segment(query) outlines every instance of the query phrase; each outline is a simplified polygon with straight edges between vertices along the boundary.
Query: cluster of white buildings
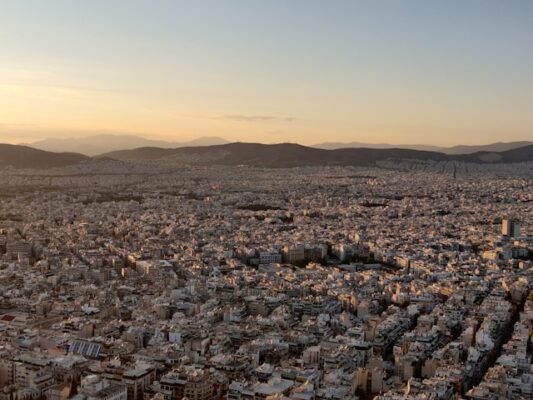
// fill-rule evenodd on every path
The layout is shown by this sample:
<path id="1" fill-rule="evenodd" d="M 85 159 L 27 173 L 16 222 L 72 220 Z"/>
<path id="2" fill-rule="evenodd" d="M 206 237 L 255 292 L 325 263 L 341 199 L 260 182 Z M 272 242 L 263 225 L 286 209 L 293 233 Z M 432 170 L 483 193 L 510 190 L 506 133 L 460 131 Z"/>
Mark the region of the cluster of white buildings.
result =
<path id="1" fill-rule="evenodd" d="M 15 174 L 11 171 L 0 172 L 0 182 L 5 189 L 0 199 L 0 400 L 47 399 L 159 400 L 272 399 L 314 400 L 397 399 L 530 399 L 533 394 L 531 359 L 533 243 L 533 182 L 527 178 L 505 178 L 490 174 L 458 177 L 441 173 L 381 169 L 329 168 L 270 169 L 186 167 L 172 171 L 141 170 L 85 173 L 48 172 Z"/>

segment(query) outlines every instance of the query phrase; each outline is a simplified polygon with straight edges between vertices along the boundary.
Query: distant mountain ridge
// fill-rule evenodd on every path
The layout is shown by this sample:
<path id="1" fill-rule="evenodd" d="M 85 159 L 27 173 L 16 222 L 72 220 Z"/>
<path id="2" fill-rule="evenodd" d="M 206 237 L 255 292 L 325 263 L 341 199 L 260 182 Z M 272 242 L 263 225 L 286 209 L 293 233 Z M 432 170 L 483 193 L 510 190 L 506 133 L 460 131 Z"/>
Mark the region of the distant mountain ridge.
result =
<path id="1" fill-rule="evenodd" d="M 42 150 L 54 152 L 71 152 L 83 154 L 89 156 L 93 156 L 114 151 L 122 150 L 126 150 L 144 147 L 176 148 L 181 147 L 217 145 L 228 143 L 225 139 L 217 137 L 202 137 L 186 142 L 171 142 L 160 140 L 154 140 L 134 135 L 99 134 L 80 138 L 50 138 L 29 144 L 27 146 Z"/>
<path id="2" fill-rule="evenodd" d="M 232 143 L 223 145 L 169 149 L 151 148 L 142 148 L 131 150 L 113 152 L 103 155 L 109 158 L 125 161 L 143 161 L 191 164 L 241 165 L 261 167 L 287 167 L 333 165 L 351 165 L 355 166 L 370 165 L 380 161 L 401 160 L 432 161 L 451 161 L 481 163 L 509 163 L 533 161 L 533 145 L 523 147 L 500 152 L 489 152 L 483 151 L 470 154 L 451 155 L 437 152 L 395 148 L 389 149 L 355 148 L 328 150 L 288 143 L 267 145 L 256 143 Z"/>
<path id="3" fill-rule="evenodd" d="M 8 166 L 16 168 L 27 169 L 44 169 L 58 167 L 62 167 L 77 164 L 91 160 L 91 158 L 81 154 L 71 153 L 53 153 L 32 148 L 27 146 L 4 144 L 0 144 L 0 168 Z"/>
<path id="4" fill-rule="evenodd" d="M 418 144 L 414 145 L 394 145 L 385 143 L 373 144 L 358 142 L 351 142 L 347 143 L 337 142 L 326 142 L 314 145 L 312 147 L 331 150 L 345 148 L 365 148 L 388 149 L 396 148 L 438 152 L 451 155 L 466 154 L 470 154 L 483 151 L 496 152 L 501 152 L 531 145 L 533 145 L 533 141 L 516 141 L 514 142 L 499 142 L 483 145 L 458 145 L 450 147 L 443 147 L 427 145 L 422 145 Z"/>
<path id="5" fill-rule="evenodd" d="M 490 144 L 484 145 L 457 145 L 452 147 L 444 148 L 441 151 L 447 154 L 470 154 L 480 152 L 502 152 L 516 149 L 533 145 L 533 141 L 516 141 L 514 142 L 498 142 Z"/>
<path id="6" fill-rule="evenodd" d="M 283 143 L 270 145 L 255 143 L 231 143 L 222 145 L 187 147 L 170 149 L 166 148 L 148 147 L 111 152 L 97 157 L 90 157 L 75 153 L 57 153 L 34 149 L 27 146 L 0 144 L 0 168 L 7 166 L 26 169 L 41 169 L 70 166 L 97 160 L 113 160 L 134 163 L 150 163 L 168 167 L 183 165 L 217 165 L 262 167 L 267 168 L 317 166 L 370 166 L 385 162 L 391 163 L 409 161 L 418 163 L 433 162 L 459 162 L 483 164 L 492 164 L 533 162 L 533 145 L 526 146 L 501 152 L 482 151 L 470 154 L 451 155 L 437 152 L 406 149 L 387 149 L 353 148 L 330 150 L 319 149 L 290 143 Z"/>
<path id="7" fill-rule="evenodd" d="M 186 147 L 196 147 L 229 144 L 228 140 L 218 137 L 201 137 L 190 141 L 178 142 L 149 139 L 135 135 L 99 134 L 78 138 L 50 138 L 24 145 L 42 150 L 54 152 L 67 152 L 78 153 L 90 156 L 95 156 L 121 150 L 130 150 L 147 147 L 172 149 Z M 396 145 L 384 143 L 371 144 L 360 142 L 343 143 L 339 142 L 327 142 L 310 146 L 316 148 L 330 150 L 353 148 L 390 149 L 404 149 L 437 152 L 450 155 L 469 154 L 484 151 L 499 152 L 532 145 L 533 141 L 517 141 L 513 142 L 500 142 L 483 145 L 458 145 L 450 147 L 444 147 L 418 144 L 410 145 Z"/>
<path id="8" fill-rule="evenodd" d="M 376 143 L 354 142 L 325 142 L 321 143 L 310 146 L 316 148 L 327 150 L 332 150 L 354 148 L 361 148 L 384 149 L 405 149 L 425 151 L 434 151 L 439 152 L 443 149 L 437 146 L 414 144 L 416 145 L 396 145 L 385 143 Z"/>

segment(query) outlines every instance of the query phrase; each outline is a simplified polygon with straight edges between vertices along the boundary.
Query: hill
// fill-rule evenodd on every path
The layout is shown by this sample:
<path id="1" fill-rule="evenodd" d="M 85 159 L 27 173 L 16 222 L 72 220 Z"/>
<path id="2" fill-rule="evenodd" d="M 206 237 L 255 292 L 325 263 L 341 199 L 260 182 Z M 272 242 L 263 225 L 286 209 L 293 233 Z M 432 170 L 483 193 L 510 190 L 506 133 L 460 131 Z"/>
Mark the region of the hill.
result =
<path id="1" fill-rule="evenodd" d="M 446 162 L 453 161 L 483 164 L 533 162 L 533 145 L 526 146 L 501 152 L 493 152 L 483 151 L 470 154 L 450 155 L 438 152 L 394 148 L 389 149 L 353 148 L 330 150 L 320 149 L 289 143 L 267 145 L 256 143 L 232 143 L 222 145 L 173 148 L 144 147 L 130 150 L 123 150 L 107 153 L 94 158 L 75 153 L 57 153 L 34 149 L 27 146 L 0 144 L 0 167 L 11 166 L 17 168 L 41 169 L 70 166 L 93 160 L 112 160 L 134 162 L 147 162 L 163 165 L 215 165 L 269 167 L 331 166 L 363 166 L 372 165 L 382 161 L 405 161 L 424 162 L 429 161 Z"/>
<path id="2" fill-rule="evenodd" d="M 520 148 L 528 146 L 533 144 L 533 142 L 527 141 L 519 141 L 515 142 L 500 142 L 484 145 L 459 145 L 442 149 L 441 151 L 447 154 L 455 155 L 462 154 L 470 154 L 482 152 L 502 152 L 506 151 Z"/>
<path id="3" fill-rule="evenodd" d="M 393 145 L 385 143 L 374 144 L 370 144 L 358 142 L 343 143 L 341 142 L 327 142 L 314 145 L 313 147 L 331 150 L 345 148 L 366 148 L 387 149 L 396 148 L 417 150 L 438 152 L 451 155 L 470 154 L 481 152 L 501 152 L 531 145 L 533 145 L 533 142 L 527 141 L 518 141 L 514 142 L 500 142 L 483 145 L 458 145 L 451 147 L 444 147 L 424 145 Z"/>
<path id="4" fill-rule="evenodd" d="M 43 169 L 73 165 L 90 160 L 90 158 L 81 154 L 71 153 L 55 153 L 34 149 L 27 146 L 3 144 L 0 144 L 0 167 L 10 166 L 16 168 L 39 169 Z"/>
<path id="5" fill-rule="evenodd" d="M 222 165 L 245 165 L 261 167 L 284 167 L 334 165 L 368 165 L 380 160 L 397 159 L 438 160 L 446 160 L 447 156 L 441 153 L 402 149 L 367 149 L 369 148 L 327 150 L 308 147 L 296 144 L 286 143 L 269 145 L 254 143 L 232 143 L 224 145 L 201 147 L 194 147 L 173 149 L 145 148 L 108 153 L 103 156 L 123 161 L 145 161 L 178 162 L 200 164 L 212 163 Z"/>
<path id="6" fill-rule="evenodd" d="M 533 161 L 533 144 L 530 145 L 501 152 L 493 152 L 483 151 L 471 154 L 465 155 L 449 156 L 454 159 L 462 161 L 481 163 L 511 163 L 528 162 Z"/>
<path id="7" fill-rule="evenodd" d="M 384 149 L 405 149 L 425 151 L 445 152 L 443 147 L 427 145 L 416 144 L 408 145 L 396 145 L 385 143 L 375 143 L 353 142 L 325 142 L 323 143 L 316 144 L 311 147 L 318 148 L 328 150 L 345 149 L 350 148 L 361 148 Z"/>
<path id="8" fill-rule="evenodd" d="M 261 167 L 286 167 L 332 165 L 350 165 L 357 166 L 374 164 L 380 161 L 410 160 L 417 161 L 460 161 L 478 163 L 512 163 L 528 161 L 533 161 L 533 145 L 501 152 L 480 152 L 463 155 L 449 155 L 438 152 L 394 148 L 390 149 L 355 148 L 328 150 L 287 143 L 269 145 L 254 143 L 233 143 L 224 145 L 170 149 L 153 148 L 142 148 L 108 153 L 103 156 L 123 161 L 145 161 L 171 163 L 195 164 L 242 165 Z"/>

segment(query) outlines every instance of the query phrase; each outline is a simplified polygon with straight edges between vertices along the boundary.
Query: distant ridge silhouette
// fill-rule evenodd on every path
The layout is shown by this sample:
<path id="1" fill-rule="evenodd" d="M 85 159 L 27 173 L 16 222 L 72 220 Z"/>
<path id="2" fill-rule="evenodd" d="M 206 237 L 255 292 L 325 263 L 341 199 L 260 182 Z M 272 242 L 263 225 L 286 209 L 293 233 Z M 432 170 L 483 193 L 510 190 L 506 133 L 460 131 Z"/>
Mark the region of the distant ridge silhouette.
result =
<path id="1" fill-rule="evenodd" d="M 111 152 L 93 158 L 77 153 L 57 153 L 34 149 L 27 146 L 18 145 L 0 144 L 0 167 L 7 167 L 41 169 L 73 165 L 93 160 L 112 160 L 132 162 L 148 162 L 172 165 L 178 164 L 215 165 L 269 167 L 334 166 L 370 166 L 382 161 L 402 161 L 406 160 L 423 162 L 438 161 L 452 161 L 484 164 L 528 162 L 533 161 L 533 145 L 526 146 L 501 152 L 482 151 L 470 154 L 452 155 L 436 152 L 407 149 L 387 149 L 353 148 L 330 150 L 319 149 L 290 143 L 274 144 L 270 145 L 255 143 L 231 143 L 222 145 L 189 147 L 169 149 L 153 147 L 144 147 L 136 149 Z"/>
<path id="2" fill-rule="evenodd" d="M 56 167 L 62 167 L 72 165 L 91 160 L 91 158 L 81 154 L 73 153 L 55 153 L 34 149 L 27 146 L 18 145 L 0 144 L 0 167 L 10 166 L 15 168 L 34 169 L 44 169 Z"/>
<path id="3" fill-rule="evenodd" d="M 443 147 L 417 144 L 415 145 L 393 145 L 385 143 L 373 144 L 358 142 L 351 142 L 347 143 L 337 142 L 326 142 L 314 145 L 311 147 L 333 150 L 333 149 L 350 148 L 373 148 L 384 149 L 397 148 L 439 152 L 452 155 L 463 154 L 470 154 L 483 151 L 498 152 L 510 150 L 517 148 L 533 145 L 533 141 L 517 141 L 513 142 L 499 142 L 483 145 L 458 145 L 450 147 Z"/>
<path id="4" fill-rule="evenodd" d="M 190 141 L 182 142 L 172 142 L 160 140 L 154 140 L 135 135 L 101 134 L 88 136 L 77 138 L 50 138 L 28 144 L 27 146 L 42 150 L 56 152 L 74 152 L 92 156 L 113 151 L 133 149 L 141 147 L 152 147 L 171 148 L 195 146 L 199 146 L 216 145 L 228 143 L 225 139 L 218 137 L 201 137 Z"/>
<path id="5" fill-rule="evenodd" d="M 529 161 L 533 161 L 533 145 L 526 146 L 501 152 L 489 152 L 483 151 L 470 154 L 451 155 L 438 152 L 394 148 L 388 149 L 352 148 L 328 150 L 288 143 L 270 145 L 254 143 L 233 143 L 217 146 L 194 147 L 171 149 L 145 148 L 107 153 L 106 157 L 124 161 L 158 161 L 162 162 L 181 160 L 189 163 L 194 159 L 195 164 L 245 165 L 263 167 L 281 167 L 335 165 L 372 165 L 379 161 L 392 160 L 448 161 L 460 161 L 478 163 L 509 163 Z"/>

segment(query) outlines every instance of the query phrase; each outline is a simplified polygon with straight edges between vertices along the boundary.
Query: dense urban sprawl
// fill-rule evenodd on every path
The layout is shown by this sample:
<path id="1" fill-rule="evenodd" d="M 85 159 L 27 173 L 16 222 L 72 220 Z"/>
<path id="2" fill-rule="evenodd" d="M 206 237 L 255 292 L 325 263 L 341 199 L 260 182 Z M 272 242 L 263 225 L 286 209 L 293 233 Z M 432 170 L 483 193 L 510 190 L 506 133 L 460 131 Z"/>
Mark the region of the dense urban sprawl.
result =
<path id="1" fill-rule="evenodd" d="M 139 169 L 112 173 L 19 173 L 10 169 L 0 173 L 0 400 L 48 399 L 127 400 L 289 399 L 293 400 L 418 399 L 533 399 L 532 343 L 533 321 L 533 178 L 498 176 L 497 171 L 461 174 L 446 172 L 400 171 L 383 168 L 315 168 L 265 169 L 242 167 L 190 167 L 157 172 Z"/>

